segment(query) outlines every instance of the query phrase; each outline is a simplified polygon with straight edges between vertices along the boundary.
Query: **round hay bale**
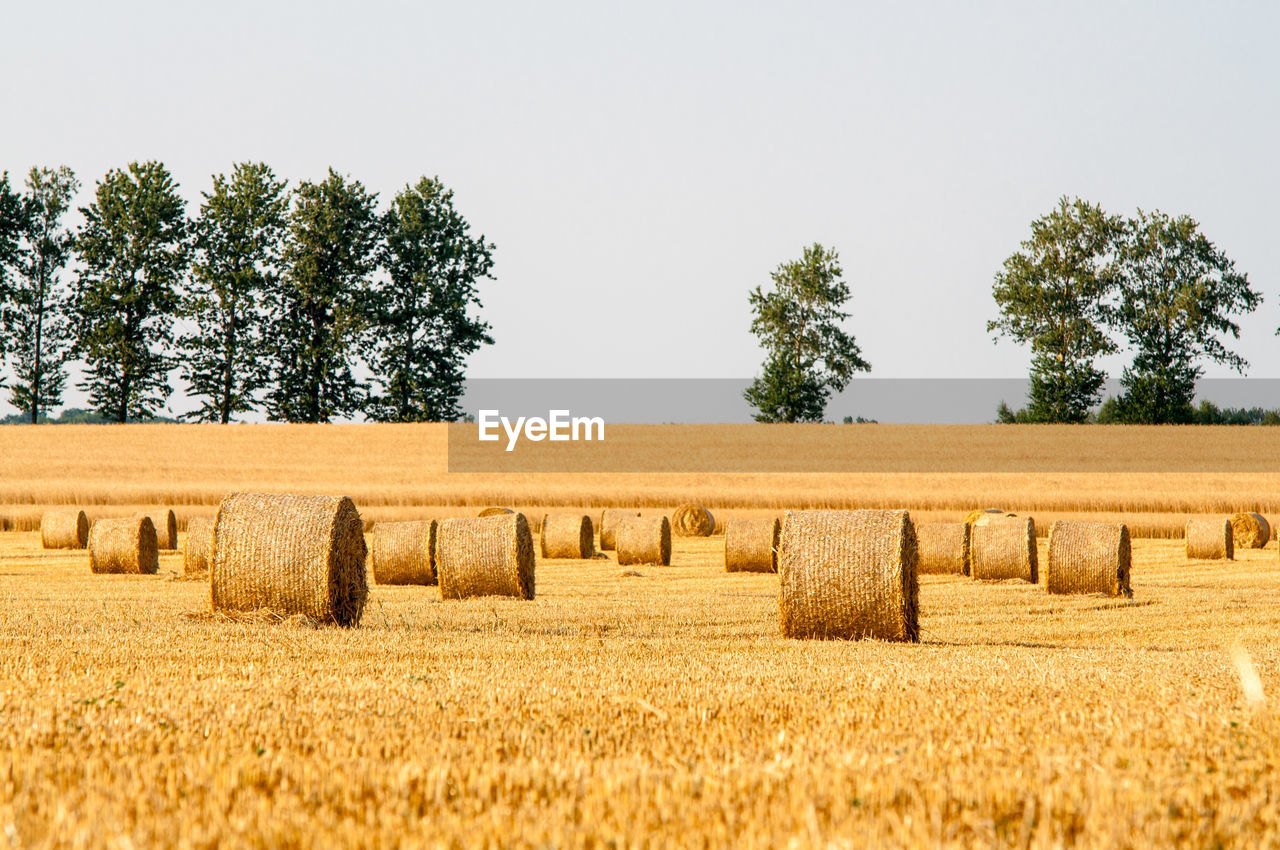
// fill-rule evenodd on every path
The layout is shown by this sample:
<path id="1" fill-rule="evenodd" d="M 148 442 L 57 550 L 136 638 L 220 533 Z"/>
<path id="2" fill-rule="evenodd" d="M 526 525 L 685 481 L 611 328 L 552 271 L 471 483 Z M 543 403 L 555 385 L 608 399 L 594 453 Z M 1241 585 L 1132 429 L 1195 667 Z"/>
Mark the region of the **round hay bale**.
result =
<path id="1" fill-rule="evenodd" d="M 1016 515 L 999 509 L 979 509 L 970 512 L 966 517 L 964 522 L 971 527 L 978 525 L 985 525 L 989 523 L 994 519 L 1004 517 L 1012 517 Z"/>
<path id="2" fill-rule="evenodd" d="M 1127 525 L 1115 523 L 1057 521 L 1050 527 L 1046 581 L 1046 592 L 1058 594 L 1078 594 L 1099 593 L 1111 596 L 1131 597 L 1131 546 Z"/>
<path id="3" fill-rule="evenodd" d="M 148 516 L 135 516 L 126 518 L 100 519 L 94 523 L 89 533 L 88 544 L 91 571 L 95 573 L 156 574 L 159 565 L 155 528 Z"/>
<path id="4" fill-rule="evenodd" d="M 725 528 L 725 568 L 727 572 L 777 572 L 777 550 L 780 534 L 780 521 L 776 518 L 759 519 L 738 519 L 727 521 Z"/>
<path id="5" fill-rule="evenodd" d="M 1261 514 L 1249 512 L 1250 513 L 1236 513 L 1230 517 L 1233 534 L 1233 547 L 1261 549 L 1265 547 L 1271 536 L 1271 529 L 1269 523 Z"/>
<path id="6" fill-rule="evenodd" d="M 150 518 L 156 531 L 158 548 L 168 550 L 176 550 L 178 533 L 176 517 L 172 509 L 163 509 L 158 511 L 141 513 L 136 516 L 146 516 Z"/>
<path id="7" fill-rule="evenodd" d="M 788 511 L 783 519 L 778 556 L 780 628 L 784 637 L 856 639 L 865 638 L 914 642 L 919 640 L 916 530 L 907 511 L 862 510 L 858 511 Z"/>
<path id="8" fill-rule="evenodd" d="M 918 553 L 918 573 L 923 574 L 949 574 L 970 575 L 970 550 L 971 528 L 967 522 L 921 524 L 916 526 Z"/>
<path id="9" fill-rule="evenodd" d="M 976 522 L 971 530 L 970 547 L 971 575 L 976 580 L 993 580 L 1022 579 L 1034 584 L 1038 582 L 1038 556 L 1034 520 L 1030 517 L 994 517 L 985 523 Z"/>
<path id="10" fill-rule="evenodd" d="M 710 511 L 701 505 L 690 503 L 680 505 L 673 511 L 670 522 L 673 533 L 677 536 L 688 537 L 704 537 L 711 536 L 715 528 L 715 520 Z"/>
<path id="11" fill-rule="evenodd" d="M 40 526 L 43 549 L 84 549 L 87 544 L 90 524 L 85 511 L 52 511 L 43 513 Z"/>
<path id="12" fill-rule="evenodd" d="M 210 570 L 212 604 L 215 611 L 252 612 L 266 610 L 284 617 L 300 614 L 319 622 L 355 627 L 361 619 L 367 597 L 366 559 L 367 551 L 360 514 L 350 499 L 345 497 L 237 493 L 223 499 L 215 522 Z"/>
<path id="13" fill-rule="evenodd" d="M 437 523 L 434 519 L 418 521 L 379 522 L 372 531 L 370 547 L 371 572 L 376 583 L 388 585 L 436 585 L 436 547 Z"/>
<path id="14" fill-rule="evenodd" d="M 602 511 L 599 528 L 600 542 L 600 551 L 611 551 L 616 549 L 616 529 L 624 519 L 640 516 L 640 511 L 628 509 L 607 509 Z"/>
<path id="15" fill-rule="evenodd" d="M 512 515 L 515 512 L 505 507 L 498 507 L 494 506 L 481 509 L 478 514 L 478 518 L 486 518 L 496 516 Z"/>
<path id="16" fill-rule="evenodd" d="M 543 516 L 540 535 L 541 556 L 545 559 L 590 559 L 594 557 L 594 536 L 590 518 L 584 515 L 572 514 L 549 514 Z"/>
<path id="17" fill-rule="evenodd" d="M 1185 530 L 1186 554 L 1187 559 L 1216 560 L 1232 560 L 1234 556 L 1234 540 L 1232 523 L 1226 519 L 1192 519 L 1187 522 Z"/>
<path id="18" fill-rule="evenodd" d="M 671 558 L 671 524 L 665 515 L 660 517 L 637 517 L 625 519 L 616 530 L 617 559 L 620 566 L 649 564 L 669 567 Z"/>
<path id="19" fill-rule="evenodd" d="M 478 518 L 458 518 L 442 520 L 437 535 L 437 567 L 442 599 L 454 599 L 487 596 L 506 596 L 532 600 L 535 595 L 535 562 L 532 536 L 526 516 L 519 513 Z"/>
<path id="20" fill-rule="evenodd" d="M 204 517 L 196 517 L 188 520 L 183 551 L 184 565 L 184 575 L 195 576 L 205 573 L 209 570 L 214 522 L 212 518 Z"/>

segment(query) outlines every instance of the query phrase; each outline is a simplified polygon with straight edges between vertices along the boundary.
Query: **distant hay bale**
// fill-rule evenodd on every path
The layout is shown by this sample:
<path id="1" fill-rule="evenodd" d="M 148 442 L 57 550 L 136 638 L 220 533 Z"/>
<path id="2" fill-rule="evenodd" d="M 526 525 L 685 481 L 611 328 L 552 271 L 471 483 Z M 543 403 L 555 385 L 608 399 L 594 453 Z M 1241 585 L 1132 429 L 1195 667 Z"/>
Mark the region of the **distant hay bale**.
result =
<path id="1" fill-rule="evenodd" d="M 101 574 L 156 574 L 159 565 L 155 528 L 148 516 L 135 516 L 126 518 L 100 519 L 93 524 L 88 539 L 91 572 Z"/>
<path id="2" fill-rule="evenodd" d="M 367 599 L 366 548 L 361 517 L 352 501 L 347 497 L 237 493 L 223 499 L 215 523 L 210 570 L 212 603 L 214 611 L 235 612 L 271 611 L 285 618 L 300 613 L 320 623 L 358 626 Z"/>
<path id="3" fill-rule="evenodd" d="M 916 528 L 918 551 L 918 573 L 923 574 L 949 574 L 970 575 L 970 550 L 971 528 L 967 522 L 918 524 Z"/>
<path id="4" fill-rule="evenodd" d="M 979 509 L 970 512 L 966 517 L 964 522 L 971 527 L 989 524 L 993 520 L 999 518 L 1016 516 L 999 509 Z"/>
<path id="5" fill-rule="evenodd" d="M 371 572 L 376 583 L 382 585 L 437 585 L 436 554 L 437 521 L 433 520 L 378 522 L 371 535 L 370 552 Z"/>
<path id="6" fill-rule="evenodd" d="M 50 511 L 43 514 L 40 526 L 43 549 L 84 549 L 87 544 L 90 524 L 85 511 Z"/>
<path id="7" fill-rule="evenodd" d="M 511 509 L 503 507 L 486 507 L 479 511 L 478 518 L 486 518 L 496 516 L 510 515 L 514 513 Z"/>
<path id="8" fill-rule="evenodd" d="M 617 558 L 619 566 L 649 564 L 669 567 L 671 560 L 671 525 L 666 516 L 626 518 L 618 527 L 616 532 Z"/>
<path id="9" fill-rule="evenodd" d="M 727 572 L 777 572 L 777 550 L 780 534 L 780 521 L 776 518 L 760 519 L 738 519 L 727 521 L 725 528 L 725 568 Z"/>
<path id="10" fill-rule="evenodd" d="M 449 599 L 489 596 L 508 596 L 529 600 L 535 597 L 535 567 L 534 546 L 528 522 L 523 514 L 516 513 L 479 518 L 454 518 L 441 521 L 437 534 L 437 569 L 442 598 Z"/>
<path id="11" fill-rule="evenodd" d="M 784 637 L 856 639 L 865 638 L 914 642 L 919 640 L 918 605 L 917 544 L 914 525 L 907 511 L 865 510 L 857 511 L 788 511 L 782 523 L 778 556 L 780 628 Z"/>
<path id="12" fill-rule="evenodd" d="M 541 556 L 545 559 L 589 559 L 594 557 L 594 537 L 590 517 L 578 514 L 548 514 L 543 517 L 540 534 Z"/>
<path id="13" fill-rule="evenodd" d="M 1218 560 L 1225 559 L 1231 561 L 1234 557 L 1234 540 L 1232 523 L 1226 519 L 1192 519 L 1187 522 L 1185 530 L 1186 554 L 1187 559 Z"/>
<path id="14" fill-rule="evenodd" d="M 1271 536 L 1271 529 L 1269 523 L 1261 514 L 1249 512 L 1250 513 L 1236 513 L 1230 517 L 1233 535 L 1233 547 L 1261 549 L 1265 547 Z"/>
<path id="15" fill-rule="evenodd" d="M 673 511 L 670 522 L 672 531 L 676 536 L 689 537 L 706 537 L 711 535 L 715 528 L 715 519 L 708 509 L 698 504 L 686 503 L 679 506 Z"/>
<path id="16" fill-rule="evenodd" d="M 163 509 L 158 511 L 140 513 L 136 516 L 146 516 L 151 519 L 157 535 L 157 544 L 160 549 L 173 550 L 177 549 L 177 523 L 175 513 L 170 509 Z"/>
<path id="17" fill-rule="evenodd" d="M 1046 591 L 1057 594 L 1079 594 L 1098 593 L 1114 596 L 1131 597 L 1131 546 L 1127 525 L 1116 523 L 1057 521 L 1052 525 L 1049 534 Z"/>
<path id="18" fill-rule="evenodd" d="M 184 560 L 184 576 L 196 576 L 209 571 L 214 522 L 212 518 L 204 517 L 196 517 L 188 520 L 183 552 Z"/>
<path id="19" fill-rule="evenodd" d="M 616 549 L 616 531 L 619 524 L 625 519 L 640 516 L 640 511 L 628 509 L 607 509 L 602 511 L 599 527 L 600 543 L 600 551 L 611 551 Z"/>
<path id="20" fill-rule="evenodd" d="M 1030 517 L 994 517 L 987 523 L 976 522 L 971 531 L 970 548 L 971 575 L 975 580 L 989 580 L 1022 579 L 1034 584 L 1038 582 L 1038 559 L 1034 520 Z"/>

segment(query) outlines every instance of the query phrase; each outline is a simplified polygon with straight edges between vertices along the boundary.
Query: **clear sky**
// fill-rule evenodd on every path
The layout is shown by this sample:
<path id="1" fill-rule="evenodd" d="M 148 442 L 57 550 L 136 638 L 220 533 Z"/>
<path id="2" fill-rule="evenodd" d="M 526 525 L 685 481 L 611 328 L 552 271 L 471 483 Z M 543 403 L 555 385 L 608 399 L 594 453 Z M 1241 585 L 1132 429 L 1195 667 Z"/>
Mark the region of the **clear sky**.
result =
<path id="1" fill-rule="evenodd" d="M 1044 2 L 898 4 L 701 2 L 591 3 L 53 2 L 7 5 L 0 28 L 0 166 L 19 178 L 32 164 L 73 166 L 89 191 L 107 169 L 150 157 L 165 161 L 193 204 L 216 173 L 241 160 L 264 160 L 290 180 L 321 178 L 330 164 L 387 197 L 422 174 L 441 176 L 476 229 L 497 243 L 495 280 L 482 293 L 497 342 L 471 360 L 477 377 L 750 377 L 762 358 L 748 330 L 747 292 L 811 241 L 837 247 L 854 292 L 850 325 L 878 377 L 1019 377 L 1029 361 L 1024 349 L 988 337 L 991 275 L 1059 195 L 1080 195 L 1120 214 L 1138 207 L 1190 214 L 1266 296 L 1261 311 L 1244 321 L 1239 349 L 1251 362 L 1250 376 L 1280 377 L 1280 248 L 1274 199 L 1280 196 L 1280 64 L 1274 56 L 1280 5 L 1270 3 Z"/>

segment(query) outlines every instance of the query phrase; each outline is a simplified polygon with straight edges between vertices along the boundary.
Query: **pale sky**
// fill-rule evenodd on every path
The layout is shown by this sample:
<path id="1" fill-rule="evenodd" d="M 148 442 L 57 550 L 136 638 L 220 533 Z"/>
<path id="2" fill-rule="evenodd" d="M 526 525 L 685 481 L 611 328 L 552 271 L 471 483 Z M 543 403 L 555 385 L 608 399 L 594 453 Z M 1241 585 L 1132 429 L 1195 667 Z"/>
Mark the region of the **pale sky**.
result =
<path id="1" fill-rule="evenodd" d="M 30 165 L 71 165 L 85 184 L 81 204 L 107 169 L 150 157 L 166 162 L 194 207 L 211 176 L 242 160 L 264 160 L 290 180 L 322 178 L 328 165 L 361 180 L 385 201 L 420 175 L 440 175 L 475 229 L 496 243 L 496 280 L 483 285 L 484 312 L 498 341 L 470 361 L 474 377 L 751 377 L 762 359 L 749 330 L 748 291 L 814 240 L 839 249 L 854 295 L 850 328 L 878 377 L 1021 377 L 1028 352 L 988 336 L 991 276 L 1061 194 L 1080 195 L 1117 214 L 1144 208 L 1191 214 L 1267 298 L 1259 312 L 1245 320 L 1238 348 L 1251 362 L 1250 376 L 1280 378 L 1280 248 L 1274 202 L 1280 195 L 1280 64 L 1274 56 L 1280 6 L 1268 3 L 944 3 L 922 4 L 648 2 L 644 3 L 271 3 L 50 2 L 7 5 L 0 62 L 0 163 L 17 183 Z"/>

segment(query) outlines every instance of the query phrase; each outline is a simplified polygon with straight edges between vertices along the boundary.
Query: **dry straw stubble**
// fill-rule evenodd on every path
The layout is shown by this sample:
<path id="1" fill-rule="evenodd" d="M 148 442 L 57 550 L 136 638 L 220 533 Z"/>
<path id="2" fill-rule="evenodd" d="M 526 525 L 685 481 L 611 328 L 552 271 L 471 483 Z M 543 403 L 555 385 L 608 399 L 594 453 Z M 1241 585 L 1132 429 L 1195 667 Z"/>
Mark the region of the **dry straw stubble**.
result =
<path id="1" fill-rule="evenodd" d="M 727 572 L 777 572 L 777 550 L 780 534 L 780 521 L 776 518 L 758 519 L 735 519 L 727 522 L 725 528 L 725 568 Z"/>
<path id="2" fill-rule="evenodd" d="M 91 572 L 95 573 L 156 574 L 159 564 L 155 528 L 148 516 L 134 516 L 125 518 L 99 519 L 91 527 L 88 542 Z"/>
<path id="3" fill-rule="evenodd" d="M 75 511 L 50 511 L 42 514 L 40 528 L 43 549 L 83 549 L 87 546 L 90 524 L 86 513 L 80 509 Z"/>
<path id="4" fill-rule="evenodd" d="M 1213 560 L 1232 560 L 1234 556 L 1234 541 L 1232 523 L 1227 519 L 1193 519 L 1186 522 L 1185 531 L 1186 557 L 1190 559 Z"/>
<path id="5" fill-rule="evenodd" d="M 624 520 L 616 531 L 617 557 L 620 566 L 648 564 L 662 566 L 669 566 L 671 562 L 671 543 L 672 531 L 670 521 L 664 516 L 656 517 L 637 517 Z"/>
<path id="6" fill-rule="evenodd" d="M 601 515 L 599 531 L 601 551 L 612 551 L 616 549 L 616 531 L 621 522 L 629 518 L 641 516 L 639 511 L 630 509 L 604 509 Z"/>
<path id="7" fill-rule="evenodd" d="M 1046 574 L 1046 591 L 1058 594 L 1082 594 L 1097 593 L 1113 596 L 1131 597 L 1131 548 L 1129 531 L 1125 524 L 1072 521 L 1058 521 L 1051 526 L 1048 544 L 1048 560 Z"/>
<path id="8" fill-rule="evenodd" d="M 1271 537 L 1271 528 L 1269 522 L 1261 514 L 1253 512 L 1241 512 L 1231 516 L 1229 521 L 1232 527 L 1233 547 L 1263 549 Z"/>
<path id="9" fill-rule="evenodd" d="M 209 572 L 214 520 L 208 517 L 195 517 L 188 520 L 183 550 L 184 566 L 184 576 L 196 576 Z"/>
<path id="10" fill-rule="evenodd" d="M 371 570 L 376 584 L 391 585 L 437 585 L 435 554 L 438 529 L 437 522 L 432 519 L 418 521 L 378 522 L 370 537 L 370 552 Z"/>
<path id="11" fill-rule="evenodd" d="M 533 539 L 526 516 L 517 513 L 478 518 L 456 518 L 441 520 L 437 534 L 437 569 L 442 599 L 457 599 L 488 596 L 504 596 L 532 600 L 535 595 L 535 563 Z"/>
<path id="12" fill-rule="evenodd" d="M 1038 583 L 1038 555 L 1034 520 L 1030 517 L 997 517 L 985 524 L 976 523 L 971 531 L 970 550 L 971 577 L 978 580 L 994 580 L 1021 579 L 1031 583 Z"/>
<path id="13" fill-rule="evenodd" d="M 692 503 L 686 503 L 678 506 L 673 512 L 670 521 L 672 531 L 676 536 L 689 537 L 704 537 L 711 536 L 715 528 L 715 518 L 708 509 L 701 505 Z"/>
<path id="14" fill-rule="evenodd" d="M 916 526 L 918 549 L 918 571 L 922 574 L 949 574 L 970 575 L 970 550 L 971 526 L 966 522 L 953 523 L 936 523 L 920 524 Z"/>
<path id="15" fill-rule="evenodd" d="M 589 559 L 594 557 L 594 535 L 590 518 L 586 515 L 574 514 L 548 514 L 543 517 L 540 534 L 541 556 L 545 559 Z"/>

